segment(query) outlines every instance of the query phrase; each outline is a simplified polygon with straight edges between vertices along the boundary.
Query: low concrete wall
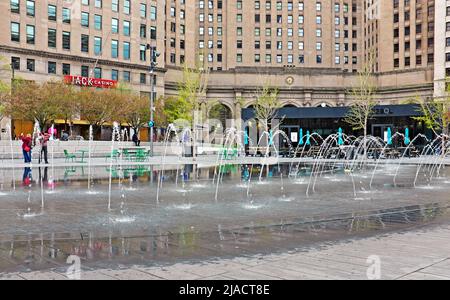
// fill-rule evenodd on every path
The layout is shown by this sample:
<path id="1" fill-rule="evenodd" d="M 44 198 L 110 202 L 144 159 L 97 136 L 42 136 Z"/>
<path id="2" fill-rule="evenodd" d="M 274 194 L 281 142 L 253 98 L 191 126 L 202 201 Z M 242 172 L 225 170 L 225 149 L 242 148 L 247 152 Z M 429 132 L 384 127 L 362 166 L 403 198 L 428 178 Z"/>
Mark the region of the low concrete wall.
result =
<path id="1" fill-rule="evenodd" d="M 88 151 L 89 147 L 89 141 L 58 141 L 49 141 L 48 147 L 49 155 L 50 157 L 53 153 L 54 158 L 64 158 L 64 150 L 66 150 L 70 153 L 81 155 L 80 150 Z M 111 141 L 93 141 L 91 144 L 91 157 L 104 157 L 110 153 L 111 153 Z M 179 155 L 182 151 L 181 147 L 176 143 L 169 143 L 167 147 L 162 143 L 154 143 L 154 155 L 161 155 L 165 153 L 170 156 L 175 155 Z M 11 142 L 3 139 L 0 143 L 0 159 L 11 159 Z M 22 141 L 12 141 L 12 146 L 14 158 L 17 159 L 22 158 Z M 217 147 L 209 145 L 201 146 L 199 150 L 201 154 L 212 154 L 217 153 Z M 131 147 L 135 147 L 133 142 L 116 142 L 113 148 L 117 149 Z M 147 141 L 146 143 L 141 143 L 140 147 L 144 147 L 148 150 L 150 149 L 150 145 Z M 40 146 L 36 146 L 35 151 L 39 151 Z M 33 155 L 34 159 L 38 154 L 34 153 Z"/>

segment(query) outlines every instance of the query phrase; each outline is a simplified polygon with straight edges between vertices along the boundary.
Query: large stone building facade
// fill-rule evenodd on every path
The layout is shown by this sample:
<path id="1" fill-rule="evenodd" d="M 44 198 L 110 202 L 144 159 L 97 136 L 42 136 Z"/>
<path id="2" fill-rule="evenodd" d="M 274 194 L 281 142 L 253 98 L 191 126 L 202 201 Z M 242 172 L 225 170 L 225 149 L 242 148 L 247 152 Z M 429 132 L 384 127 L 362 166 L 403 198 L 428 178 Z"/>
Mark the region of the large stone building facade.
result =
<path id="1" fill-rule="evenodd" d="M 194 66 L 200 59 L 211 68 L 205 101 L 213 98 L 229 108 L 233 117 L 240 118 L 242 109 L 251 105 L 255 99 L 255 91 L 264 84 L 278 87 L 283 105 L 298 107 L 324 107 L 347 106 L 353 101 L 348 92 L 358 82 L 357 72 L 367 63 L 369 55 L 374 54 L 373 70 L 377 88 L 377 99 L 384 105 L 398 104 L 416 96 L 443 95 L 445 78 L 450 62 L 450 50 L 449 1 L 405 0 L 147 0 L 47 0 L 43 1 L 21 0 L 5 0 L 0 2 L 1 17 L 0 22 L 0 54 L 11 66 L 11 70 L 1 69 L 1 80 L 9 80 L 15 76 L 40 82 L 61 79 L 66 75 L 102 78 L 127 82 L 135 91 L 150 94 L 149 53 L 146 49 L 147 44 L 155 46 L 161 54 L 156 72 L 156 92 L 158 96 L 176 95 L 177 82 L 182 79 L 182 65 Z"/>

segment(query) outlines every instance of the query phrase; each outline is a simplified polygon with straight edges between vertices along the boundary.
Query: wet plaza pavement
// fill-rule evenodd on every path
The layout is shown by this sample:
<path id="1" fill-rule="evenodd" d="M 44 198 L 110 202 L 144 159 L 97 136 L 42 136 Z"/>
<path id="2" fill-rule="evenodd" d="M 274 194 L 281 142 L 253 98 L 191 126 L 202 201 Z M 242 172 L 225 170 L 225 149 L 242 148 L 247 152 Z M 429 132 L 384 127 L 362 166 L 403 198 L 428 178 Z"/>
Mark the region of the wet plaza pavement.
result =
<path id="1" fill-rule="evenodd" d="M 267 258 L 276 255 L 287 255 L 288 251 L 299 253 L 317 251 L 347 243 L 355 243 L 364 238 L 450 224 L 449 170 L 444 168 L 431 179 L 425 167 L 415 179 L 417 166 L 401 166 L 398 173 L 396 167 L 380 165 L 375 172 L 371 169 L 348 175 L 344 170 L 325 172 L 316 180 L 306 169 L 292 177 L 286 166 L 272 169 L 259 181 L 259 170 L 255 169 L 250 185 L 240 167 L 230 165 L 222 170 L 223 178 L 218 184 L 213 168 L 195 170 L 190 166 L 181 166 L 178 171 L 166 171 L 164 175 L 148 170 L 96 169 L 84 173 L 79 168 L 66 174 L 67 170 L 33 169 L 26 177 L 31 181 L 15 182 L 15 190 L 4 180 L 0 194 L 0 276 L 4 277 L 8 274 L 31 274 L 35 271 L 52 269 L 61 272 L 67 268 L 67 256 L 74 255 L 80 256 L 82 267 L 86 270 L 114 270 L 136 266 L 159 269 L 169 268 L 181 277 L 171 266 L 183 264 L 184 268 L 199 264 L 248 259 L 250 264 L 257 257 Z M 167 278 L 155 271 L 148 276 Z M 112 174 L 110 187 L 108 175 Z M 107 210 L 110 199 L 111 210 Z"/>

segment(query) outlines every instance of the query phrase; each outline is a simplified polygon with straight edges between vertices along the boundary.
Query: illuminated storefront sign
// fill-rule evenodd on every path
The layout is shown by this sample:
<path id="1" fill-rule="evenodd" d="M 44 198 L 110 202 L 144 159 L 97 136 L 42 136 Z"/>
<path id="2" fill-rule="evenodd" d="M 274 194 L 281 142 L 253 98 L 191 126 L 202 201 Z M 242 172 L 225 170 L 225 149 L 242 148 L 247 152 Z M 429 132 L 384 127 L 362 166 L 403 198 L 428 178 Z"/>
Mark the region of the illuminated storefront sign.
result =
<path id="1" fill-rule="evenodd" d="M 70 84 L 85 87 L 110 88 L 115 88 L 117 85 L 117 81 L 104 79 L 85 77 L 81 76 L 77 76 L 67 75 L 68 76 L 64 76 L 64 81 L 68 84 Z"/>

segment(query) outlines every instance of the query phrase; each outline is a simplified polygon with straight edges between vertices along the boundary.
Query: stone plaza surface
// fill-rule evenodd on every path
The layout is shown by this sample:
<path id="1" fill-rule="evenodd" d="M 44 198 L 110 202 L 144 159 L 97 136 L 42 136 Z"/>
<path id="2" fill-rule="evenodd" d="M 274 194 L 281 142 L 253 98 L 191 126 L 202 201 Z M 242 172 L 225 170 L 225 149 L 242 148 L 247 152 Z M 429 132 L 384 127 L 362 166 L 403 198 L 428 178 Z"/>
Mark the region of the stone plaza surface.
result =
<path id="1" fill-rule="evenodd" d="M 181 262 L 160 266 L 126 265 L 113 268 L 101 268 L 83 267 L 80 276 L 82 280 L 91 280 L 95 279 L 108 280 L 144 279 L 151 280 L 163 279 L 194 280 L 268 280 L 291 279 L 358 279 L 415 279 L 450 280 L 450 223 L 448 223 L 404 232 L 391 233 L 368 238 L 347 240 L 336 243 L 320 243 L 309 249 L 296 249 L 286 252 L 225 259 L 204 260 L 199 262 Z M 61 280 L 68 279 L 65 266 L 42 271 L 0 273 L 0 280 L 14 279 L 19 280 L 27 280 L 52 279 Z M 374 256 L 380 257 L 379 277 L 368 277 L 367 274 L 372 262 L 367 259 Z M 8 259 L 0 256 L 1 260 Z"/>
<path id="2" fill-rule="evenodd" d="M 174 169 L 163 171 L 157 166 L 124 165 L 47 167 L 0 169 L 0 278 L 32 279 L 36 278 L 65 279 L 68 266 L 67 258 L 74 256 L 80 260 L 83 279 L 130 279 L 134 278 L 167 279 L 272 279 L 366 279 L 371 259 L 380 257 L 382 280 L 423 276 L 423 272 L 411 273 L 429 266 L 435 276 L 445 277 L 447 273 L 438 272 L 446 262 L 445 251 L 449 244 L 447 237 L 450 229 L 450 168 L 429 163 L 420 165 L 382 162 L 348 172 L 344 164 L 331 161 L 323 165 L 318 173 L 311 173 L 311 164 L 282 163 L 264 169 L 257 165 L 228 162 L 216 167 L 174 163 Z"/>

